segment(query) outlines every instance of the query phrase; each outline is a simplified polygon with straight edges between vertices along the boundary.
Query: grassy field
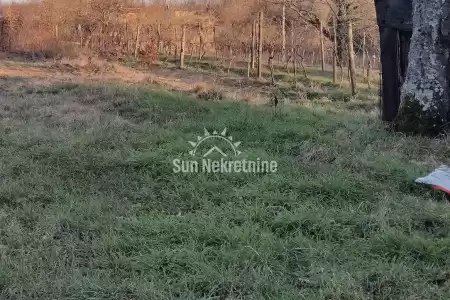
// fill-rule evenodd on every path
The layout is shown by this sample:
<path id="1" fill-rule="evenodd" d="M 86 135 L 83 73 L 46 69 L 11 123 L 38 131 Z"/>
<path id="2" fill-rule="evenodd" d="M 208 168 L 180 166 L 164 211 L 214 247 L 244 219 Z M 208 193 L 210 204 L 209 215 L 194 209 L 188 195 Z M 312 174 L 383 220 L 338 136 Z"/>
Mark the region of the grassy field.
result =
<path id="1" fill-rule="evenodd" d="M 134 58 L 124 58 L 119 61 L 122 65 L 145 72 L 154 72 L 158 74 L 164 74 L 174 81 L 190 82 L 194 88 L 199 87 L 207 90 L 211 89 L 224 95 L 224 98 L 260 104 L 266 102 L 275 89 L 284 93 L 285 100 L 289 102 L 304 102 L 304 100 L 321 101 L 349 102 L 350 107 L 358 106 L 363 109 L 373 110 L 379 101 L 379 70 L 371 70 L 371 84 L 369 89 L 366 77 L 362 76 L 363 70 L 358 69 L 356 78 L 358 94 L 352 97 L 348 80 L 346 73 L 340 83 L 340 71 L 338 70 L 337 84 L 333 84 L 331 66 L 326 66 L 325 72 L 316 66 L 305 66 L 305 74 L 299 66 L 295 77 L 293 67 L 290 63 L 288 69 L 283 65 L 277 63 L 274 68 L 274 77 L 276 88 L 271 83 L 271 74 L 269 68 L 263 65 L 262 72 L 263 80 L 256 80 L 256 69 L 252 70 L 247 78 L 247 61 L 235 61 L 231 66 L 228 59 L 219 60 L 212 57 L 207 57 L 200 60 L 195 57 L 186 57 L 186 68 L 180 72 L 177 60 L 171 58 L 159 61 L 150 68 L 144 67 Z"/>
<path id="2" fill-rule="evenodd" d="M 333 101 L 309 102 L 305 105 L 284 104 L 276 114 L 271 107 L 224 101 L 217 102 L 200 100 L 185 94 L 138 86 L 63 84 L 27 87 L 25 78 L 1 77 L 0 82 L 0 158 L 0 299 L 266 299 L 380 300 L 395 299 L 450 299 L 450 207 L 444 194 L 414 183 L 414 179 L 449 159 L 448 139 L 435 140 L 392 133 L 383 126 L 374 112 L 348 102 Z M 204 132 L 204 127 L 210 131 L 226 129 L 240 144 L 244 156 L 278 161 L 278 172 L 273 174 L 174 174 L 171 161 L 176 157 L 189 158 L 189 143 Z"/>

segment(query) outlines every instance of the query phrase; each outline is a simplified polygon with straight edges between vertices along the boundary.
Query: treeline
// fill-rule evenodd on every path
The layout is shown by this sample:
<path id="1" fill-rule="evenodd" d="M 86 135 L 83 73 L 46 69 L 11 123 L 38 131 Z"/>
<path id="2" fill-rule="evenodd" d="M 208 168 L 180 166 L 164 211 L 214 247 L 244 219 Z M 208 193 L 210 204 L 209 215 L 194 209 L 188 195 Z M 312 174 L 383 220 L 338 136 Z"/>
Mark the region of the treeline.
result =
<path id="1" fill-rule="evenodd" d="M 341 68 L 341 74 L 354 73 L 357 65 L 365 68 L 375 63 L 374 56 L 378 58 L 378 43 L 373 4 L 362 0 L 254 0 L 176 1 L 88 0 L 44 0 L 31 2 L 3 5 L 0 38 L 0 46 L 3 51 L 27 53 L 29 55 L 50 57 L 65 55 L 75 55 L 83 48 L 103 57 L 138 56 L 144 58 L 150 63 L 159 55 L 167 57 L 177 57 L 182 68 L 184 55 L 196 56 L 200 59 L 208 55 L 234 60 L 248 60 L 252 68 L 261 68 L 266 61 L 269 66 L 276 60 L 286 64 L 298 62 L 325 66 L 330 65 Z"/>

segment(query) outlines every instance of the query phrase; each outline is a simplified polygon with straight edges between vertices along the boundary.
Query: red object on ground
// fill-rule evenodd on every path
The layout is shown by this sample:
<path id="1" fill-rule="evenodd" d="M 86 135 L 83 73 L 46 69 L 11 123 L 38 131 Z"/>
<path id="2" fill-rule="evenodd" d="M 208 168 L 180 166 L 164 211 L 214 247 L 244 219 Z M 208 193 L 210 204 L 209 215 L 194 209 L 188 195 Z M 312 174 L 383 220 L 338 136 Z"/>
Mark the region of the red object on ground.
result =
<path id="1" fill-rule="evenodd" d="M 450 194 L 450 190 L 444 188 L 436 185 L 432 185 L 432 188 L 439 190 L 440 190 L 449 194 Z"/>

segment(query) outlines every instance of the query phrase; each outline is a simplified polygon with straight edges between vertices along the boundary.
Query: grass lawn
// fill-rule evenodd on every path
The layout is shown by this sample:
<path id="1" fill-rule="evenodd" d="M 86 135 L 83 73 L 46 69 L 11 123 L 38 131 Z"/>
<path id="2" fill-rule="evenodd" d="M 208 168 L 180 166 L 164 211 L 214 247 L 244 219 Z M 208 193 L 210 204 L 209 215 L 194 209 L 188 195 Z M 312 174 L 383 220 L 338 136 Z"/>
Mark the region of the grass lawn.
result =
<path id="1" fill-rule="evenodd" d="M 419 137 L 407 137 L 387 131 L 375 115 L 342 108 L 332 103 L 303 107 L 285 104 L 276 116 L 270 107 L 239 103 L 202 101 L 185 95 L 135 87 L 66 85 L 10 89 L 12 78 L 1 78 L 0 111 L 0 299 L 278 299 L 409 299 L 450 299 L 450 207 L 444 195 L 413 182 L 449 158 L 448 140 L 435 140 Z M 171 161 L 176 157 L 189 158 L 190 142 L 203 133 L 205 128 L 211 131 L 227 128 L 234 139 L 240 141 L 244 157 L 278 160 L 278 172 L 271 174 L 174 174 Z"/>

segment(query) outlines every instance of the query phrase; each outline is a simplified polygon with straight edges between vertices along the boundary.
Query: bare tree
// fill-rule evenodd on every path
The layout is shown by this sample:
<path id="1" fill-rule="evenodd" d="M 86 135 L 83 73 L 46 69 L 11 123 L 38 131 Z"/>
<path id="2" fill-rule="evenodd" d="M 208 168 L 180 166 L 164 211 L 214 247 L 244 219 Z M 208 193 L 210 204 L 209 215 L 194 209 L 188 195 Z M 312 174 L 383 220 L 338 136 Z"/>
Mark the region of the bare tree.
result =
<path id="1" fill-rule="evenodd" d="M 254 69 L 255 67 L 256 46 L 256 30 L 257 26 L 256 24 L 256 20 L 253 20 L 252 25 L 252 33 L 251 50 L 251 68 Z"/>
<path id="2" fill-rule="evenodd" d="M 319 27 L 320 43 L 321 61 L 321 67 L 323 73 L 325 70 L 325 52 L 324 45 L 323 28 L 323 23 L 320 19 L 319 23 L 320 23 Z"/>
<path id="3" fill-rule="evenodd" d="M 351 20 L 348 20 L 347 26 L 348 30 L 347 38 L 348 38 L 347 42 L 348 48 L 349 68 L 350 75 L 351 91 L 353 96 L 356 95 L 356 71 L 354 53 L 354 47 L 353 42 L 354 44 L 353 37 L 353 25 Z"/>
<path id="4" fill-rule="evenodd" d="M 285 2 L 287 1 L 284 0 L 282 6 L 282 23 L 281 27 L 282 31 L 282 62 L 284 63 L 286 60 L 286 4 Z"/>
<path id="5" fill-rule="evenodd" d="M 182 70 L 185 66 L 184 64 L 185 56 L 186 36 L 186 25 L 182 25 L 181 41 L 180 48 L 180 62 L 179 66 Z"/>
<path id="6" fill-rule="evenodd" d="M 336 17 L 333 17 L 333 35 L 334 33 L 333 42 L 333 84 L 336 84 L 337 82 L 337 30 Z"/>
<path id="7" fill-rule="evenodd" d="M 259 14 L 258 33 L 258 71 L 257 69 L 258 75 L 258 79 L 262 79 L 262 66 L 263 46 L 263 30 L 264 14 L 262 9 L 260 9 Z"/>
<path id="8" fill-rule="evenodd" d="M 140 32 L 141 27 L 142 26 L 138 25 L 136 31 L 136 36 L 135 45 L 134 54 L 135 58 L 137 58 L 139 49 L 140 39 Z"/>

